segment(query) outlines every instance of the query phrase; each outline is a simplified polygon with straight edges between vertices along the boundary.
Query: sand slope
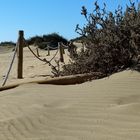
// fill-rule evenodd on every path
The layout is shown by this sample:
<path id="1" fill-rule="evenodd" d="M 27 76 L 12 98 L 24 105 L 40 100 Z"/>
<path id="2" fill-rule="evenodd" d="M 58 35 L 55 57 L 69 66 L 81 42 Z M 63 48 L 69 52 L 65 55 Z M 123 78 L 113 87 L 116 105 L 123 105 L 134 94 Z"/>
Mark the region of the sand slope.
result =
<path id="1" fill-rule="evenodd" d="M 140 73 L 133 71 L 128 70 L 128 71 L 121 72 L 113 75 L 111 77 L 93 81 L 78 85 L 62 86 L 46 85 L 30 84 L 26 84 L 10 90 L 0 92 L 0 140 L 139 140 L 140 138 Z"/>

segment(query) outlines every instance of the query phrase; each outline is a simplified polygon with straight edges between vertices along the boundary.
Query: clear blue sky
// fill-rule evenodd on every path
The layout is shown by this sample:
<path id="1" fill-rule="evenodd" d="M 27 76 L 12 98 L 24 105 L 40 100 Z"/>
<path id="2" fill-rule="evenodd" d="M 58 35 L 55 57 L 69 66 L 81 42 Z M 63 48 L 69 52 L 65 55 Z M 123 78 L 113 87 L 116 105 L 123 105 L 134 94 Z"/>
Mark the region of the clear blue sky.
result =
<path id="1" fill-rule="evenodd" d="M 84 17 L 80 14 L 81 12 L 81 8 L 83 5 L 90 9 L 93 7 L 93 2 L 94 4 L 95 0 L 0 0 L 0 41 L 16 41 L 17 39 L 18 30 L 24 30 L 25 34 L 25 38 L 28 38 L 35 35 L 40 35 L 47 34 L 55 32 L 60 34 L 68 39 L 69 39 L 79 36 L 77 35 L 79 34 L 75 33 L 75 28 L 76 24 L 80 24 L 82 26 L 85 22 L 85 21 Z M 114 11 L 114 10 L 120 3 L 124 8 L 128 2 L 129 4 L 129 0 L 98 0 L 98 4 L 102 5 L 104 1 L 107 5 L 107 10 L 109 10 Z"/>

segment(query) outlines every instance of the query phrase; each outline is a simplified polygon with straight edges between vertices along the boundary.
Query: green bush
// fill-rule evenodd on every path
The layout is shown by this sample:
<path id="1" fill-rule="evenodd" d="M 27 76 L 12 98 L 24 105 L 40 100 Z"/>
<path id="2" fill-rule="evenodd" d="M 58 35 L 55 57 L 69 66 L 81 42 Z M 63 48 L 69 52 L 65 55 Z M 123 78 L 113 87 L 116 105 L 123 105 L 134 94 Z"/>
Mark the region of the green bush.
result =
<path id="1" fill-rule="evenodd" d="M 100 7 L 96 1 L 95 3 L 95 7 L 92 13 L 88 13 L 87 9 L 86 9 L 83 5 L 81 14 L 84 15 L 85 18 L 87 22 L 85 26 L 81 29 L 78 24 L 76 27 L 76 32 L 82 36 L 83 37 L 82 42 L 84 42 L 86 49 L 77 54 L 76 57 L 73 57 L 73 61 L 69 64 L 64 66 L 63 69 L 62 74 L 65 75 L 83 73 L 96 72 L 100 72 L 104 73 L 108 75 L 110 74 L 129 67 L 137 63 L 138 59 L 138 57 L 140 54 L 140 3 L 137 7 L 134 3 L 130 2 L 130 6 L 127 6 L 126 10 L 123 12 L 122 8 L 119 6 L 117 10 L 115 10 L 115 13 L 109 12 L 106 11 L 106 4 L 104 4 L 104 8 L 100 10 Z"/>
<path id="2" fill-rule="evenodd" d="M 48 46 L 46 45 L 51 45 L 49 46 L 56 48 L 58 44 L 58 42 L 64 42 L 62 43 L 67 44 L 67 39 L 66 39 L 58 34 L 57 33 L 53 33 L 51 34 L 40 36 L 31 37 L 31 38 L 27 40 L 28 44 L 31 45 L 33 44 L 39 46 L 39 48 L 44 49 Z"/>
<path id="3" fill-rule="evenodd" d="M 29 45 L 37 45 L 42 42 L 43 42 L 43 38 L 40 36 L 36 36 L 32 37 L 29 39 L 27 41 Z"/>
<path id="4" fill-rule="evenodd" d="M 6 42 L 2 42 L 1 41 L 0 46 L 16 46 L 16 43 L 15 43 L 11 41 L 4 41 Z"/>

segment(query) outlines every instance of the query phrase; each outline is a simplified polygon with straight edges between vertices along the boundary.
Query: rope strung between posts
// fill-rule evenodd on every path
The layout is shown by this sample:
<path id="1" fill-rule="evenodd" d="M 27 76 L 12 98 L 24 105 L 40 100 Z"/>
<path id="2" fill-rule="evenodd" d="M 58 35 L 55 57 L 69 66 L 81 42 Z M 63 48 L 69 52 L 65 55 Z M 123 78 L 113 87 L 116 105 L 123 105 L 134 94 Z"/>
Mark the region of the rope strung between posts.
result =
<path id="1" fill-rule="evenodd" d="M 14 62 L 17 50 L 17 45 L 18 47 L 17 43 L 16 45 L 12 59 L 7 72 L 3 82 L 2 85 L 3 87 L 5 85 L 8 79 L 10 72 L 12 68 L 13 62 Z"/>
<path id="2" fill-rule="evenodd" d="M 58 52 L 58 48 L 57 50 L 53 57 L 51 57 L 53 58 L 48 61 L 51 62 L 56 56 Z"/>
<path id="3" fill-rule="evenodd" d="M 58 52 L 58 49 L 57 51 L 53 58 L 49 61 L 48 62 L 45 58 L 43 59 L 39 58 L 32 50 L 29 46 L 28 44 L 27 46 L 31 52 L 38 60 L 48 63 L 50 67 L 51 65 L 52 69 L 56 69 L 56 67 L 55 66 L 51 64 L 51 61 L 54 59 Z"/>
<path id="4" fill-rule="evenodd" d="M 51 66 L 52 68 L 53 69 L 57 71 L 56 66 L 55 66 L 51 64 L 51 61 L 54 59 L 58 52 L 58 48 L 54 56 L 52 57 L 52 59 L 49 60 L 49 61 L 46 60 L 46 58 L 42 59 L 38 57 L 33 51 L 28 44 L 25 39 L 23 38 L 24 39 L 24 42 L 26 47 L 26 45 L 31 52 L 37 59 L 40 60 L 40 61 L 48 63 L 50 67 Z M 58 47 L 59 48 L 59 47 Z"/>
<path id="5" fill-rule="evenodd" d="M 29 45 L 27 46 L 33 55 L 39 60 L 50 64 L 50 63 L 56 56 L 58 52 L 58 48 L 57 50 L 53 57 L 48 61 L 47 59 L 46 61 L 46 58 L 41 59 L 41 58 L 36 55 L 30 47 Z"/>
<path id="6" fill-rule="evenodd" d="M 55 69 L 55 66 L 52 65 L 51 62 L 56 56 L 59 50 L 59 48 L 58 46 L 55 48 L 52 47 L 50 46 L 45 47 L 48 48 L 53 49 L 53 50 L 57 48 L 57 50 L 53 57 L 48 61 L 49 60 L 45 60 L 47 59 L 45 58 L 42 59 L 37 56 L 30 47 L 29 45 L 27 45 L 27 44 L 24 38 L 23 38 L 25 43 L 27 46 L 28 48 L 35 57 L 39 60 L 43 62 L 47 63 Z M 8 70 L 4 78 L 4 80 L 2 84 L 3 87 L 6 83 L 8 79 L 10 72 L 12 68 L 13 62 L 14 64 L 15 57 L 17 52 L 18 44 L 16 44 L 13 56 L 11 60 L 11 62 L 9 66 Z M 62 44 L 63 46 L 63 48 L 67 48 L 66 45 Z"/>
<path id="7" fill-rule="evenodd" d="M 48 46 L 44 48 L 44 50 L 49 49 L 47 48 L 54 50 L 58 49 L 58 46 L 54 48 L 48 45 Z"/>
<path id="8" fill-rule="evenodd" d="M 64 49 L 68 49 L 68 46 L 64 44 L 63 43 L 62 41 L 61 43 Z"/>
<path id="9" fill-rule="evenodd" d="M 46 45 L 48 46 L 44 48 L 44 50 L 48 49 L 48 48 L 53 50 L 58 49 L 58 45 L 57 47 L 52 47 L 48 45 Z M 66 45 L 62 43 L 64 42 L 61 42 L 62 45 L 64 49 L 67 49 L 69 47 Z"/>
<path id="10" fill-rule="evenodd" d="M 27 46 L 28 48 L 35 57 L 39 60 L 44 62 L 48 62 L 45 58 L 43 59 L 39 58 L 33 51 L 29 46 L 28 44 Z"/>

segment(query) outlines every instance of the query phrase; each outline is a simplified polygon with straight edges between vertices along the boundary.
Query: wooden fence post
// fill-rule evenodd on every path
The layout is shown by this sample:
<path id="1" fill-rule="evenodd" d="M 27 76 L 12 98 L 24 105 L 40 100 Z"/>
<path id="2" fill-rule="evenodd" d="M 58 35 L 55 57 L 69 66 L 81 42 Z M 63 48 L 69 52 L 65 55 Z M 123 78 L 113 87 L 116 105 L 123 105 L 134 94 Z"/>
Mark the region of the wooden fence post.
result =
<path id="1" fill-rule="evenodd" d="M 63 54 L 65 54 L 64 44 L 61 42 L 61 45 L 63 50 Z"/>
<path id="2" fill-rule="evenodd" d="M 24 31 L 20 30 L 19 33 L 19 35 L 17 45 L 18 45 L 17 48 L 17 60 L 18 58 L 17 62 L 18 60 L 17 69 L 17 77 L 18 79 L 22 79 L 23 77 L 23 48 L 25 43 L 24 38 Z"/>
<path id="3" fill-rule="evenodd" d="M 50 56 L 50 50 L 49 45 L 47 45 L 47 49 L 48 53 L 47 56 Z"/>
<path id="4" fill-rule="evenodd" d="M 63 62 L 64 62 L 63 52 L 63 48 L 60 42 L 58 44 L 60 55 L 60 61 Z"/>
<path id="5" fill-rule="evenodd" d="M 39 56 L 40 58 L 39 50 L 40 49 L 36 48 L 38 58 Z"/>

